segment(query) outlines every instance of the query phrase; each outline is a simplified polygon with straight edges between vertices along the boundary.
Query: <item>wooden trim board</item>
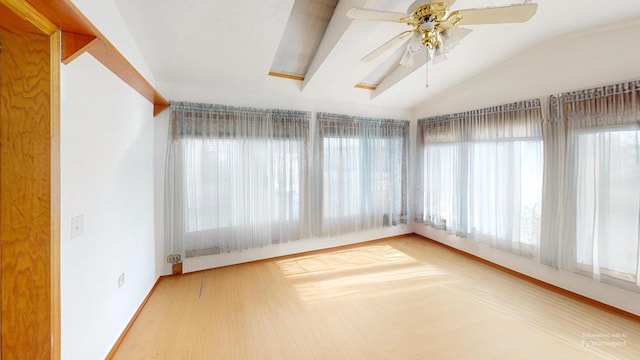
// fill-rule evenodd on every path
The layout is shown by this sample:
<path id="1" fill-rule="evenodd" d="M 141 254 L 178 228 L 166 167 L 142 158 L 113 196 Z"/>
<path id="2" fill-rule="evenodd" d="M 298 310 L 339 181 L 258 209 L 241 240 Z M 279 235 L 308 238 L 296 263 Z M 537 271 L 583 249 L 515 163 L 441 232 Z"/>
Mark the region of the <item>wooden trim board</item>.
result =
<path id="1" fill-rule="evenodd" d="M 51 319 L 52 359 L 57 360 L 61 358 L 61 301 L 60 278 L 60 237 L 61 207 L 60 152 L 60 69 L 61 41 L 61 34 L 59 31 L 50 36 L 51 60 L 51 86 L 50 125 L 51 129 L 50 158 L 50 200 L 51 232 L 50 247 L 51 297 Z"/>
<path id="2" fill-rule="evenodd" d="M 533 284 L 551 291 L 578 301 L 595 307 L 607 312 L 621 316 L 640 323 L 640 316 L 621 309 L 563 288 L 546 282 L 524 274 L 517 271 L 492 262 L 475 255 L 418 234 L 414 235 L 421 237 L 430 242 L 437 245 L 448 249 L 454 252 L 476 261 L 484 264 L 501 271 Z"/>
<path id="3" fill-rule="evenodd" d="M 70 0 L 30 0 L 31 5 L 65 33 L 71 33 L 75 35 L 63 36 L 62 45 L 64 51 L 62 60 L 67 64 L 84 52 L 88 52 L 111 71 L 148 100 L 154 104 L 154 116 L 158 114 L 170 104 L 134 67 L 81 12 Z M 25 2 L 22 0 L 0 0 L 4 2 Z M 83 45 L 89 38 L 96 38 Z M 80 37 L 86 37 L 81 42 Z"/>
<path id="4" fill-rule="evenodd" d="M 155 283 L 127 325 L 119 337 L 106 357 L 105 360 L 109 360 L 113 359 L 118 349 L 124 340 L 127 334 L 130 330 L 146 304 L 158 286 L 161 281 L 165 278 L 172 275 L 168 275 L 166 276 L 161 276 L 157 279 Z"/>
<path id="5" fill-rule="evenodd" d="M 66 65 L 70 63 L 87 50 L 98 39 L 94 36 L 90 36 L 84 35 L 68 32 L 62 32 L 62 63 Z"/>
<path id="6" fill-rule="evenodd" d="M 23 0 L 0 0 L 0 4 L 4 5 L 16 15 L 33 26 L 38 29 L 38 33 L 49 35 L 53 35 L 57 31 L 58 27 L 46 17 L 42 16 L 40 11 L 29 3 Z"/>
<path id="7" fill-rule="evenodd" d="M 376 90 L 377 87 L 372 85 L 358 84 L 357 84 L 353 87 L 366 90 Z"/>
<path id="8" fill-rule="evenodd" d="M 288 74 L 270 71 L 268 74 L 270 76 L 277 77 L 294 80 L 301 81 L 305 80 L 303 76 L 295 75 Z"/>
<path id="9" fill-rule="evenodd" d="M 57 161 L 58 154 L 53 136 L 57 131 L 56 100 L 51 90 L 58 85 L 57 67 L 50 62 L 57 53 L 50 50 L 57 44 L 56 38 L 47 34 L 16 34 L 0 28 L 0 36 L 3 46 L 0 62 L 1 85 L 0 132 L 0 183 L 0 232 L 2 257 L 0 261 L 1 333 L 1 356 L 35 359 L 49 359 L 56 358 L 55 350 L 60 339 L 55 335 L 59 322 L 59 278 L 57 262 L 59 257 L 58 244 L 58 235 L 53 233 L 59 211 L 54 207 L 58 200 L 58 183 L 51 177 L 59 169 L 51 169 L 51 163 Z"/>

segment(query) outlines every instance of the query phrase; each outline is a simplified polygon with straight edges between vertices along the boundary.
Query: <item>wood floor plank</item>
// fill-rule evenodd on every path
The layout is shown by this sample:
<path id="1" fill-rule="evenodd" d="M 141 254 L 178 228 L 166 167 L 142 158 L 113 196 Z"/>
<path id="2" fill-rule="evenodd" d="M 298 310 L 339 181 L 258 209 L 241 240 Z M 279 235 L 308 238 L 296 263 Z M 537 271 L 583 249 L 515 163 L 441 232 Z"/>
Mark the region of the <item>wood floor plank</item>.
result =
<path id="1" fill-rule="evenodd" d="M 374 242 L 216 269 L 164 279 L 158 286 L 116 353 L 115 359 L 451 359 L 507 358 L 530 359 L 640 359 L 640 323 L 599 309 L 540 287 L 415 236 Z"/>

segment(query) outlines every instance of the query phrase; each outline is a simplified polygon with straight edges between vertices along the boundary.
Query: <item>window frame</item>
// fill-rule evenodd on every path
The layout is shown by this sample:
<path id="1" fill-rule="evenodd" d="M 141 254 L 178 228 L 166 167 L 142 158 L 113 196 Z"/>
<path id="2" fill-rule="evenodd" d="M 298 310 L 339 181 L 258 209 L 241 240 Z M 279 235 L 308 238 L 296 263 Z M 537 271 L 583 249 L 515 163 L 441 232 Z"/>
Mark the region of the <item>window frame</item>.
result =
<path id="1" fill-rule="evenodd" d="M 640 133 L 640 121 L 621 124 L 601 126 L 568 128 L 568 136 L 574 134 L 578 136 L 633 131 Z M 614 282 L 621 282 L 626 286 L 635 286 L 638 279 L 636 274 L 623 272 L 600 266 L 598 272 L 604 279 Z M 577 233 L 574 237 L 574 245 L 573 256 L 571 260 L 573 268 L 578 273 L 587 276 L 591 276 L 594 272 L 593 264 L 584 263 L 579 261 L 578 256 L 578 240 Z M 577 200 L 579 189 L 575 188 L 572 193 L 576 201 L 574 208 L 577 213 Z M 578 225 L 577 222 L 571 225 L 576 229 Z M 638 246 L 640 250 L 640 242 Z"/>
<path id="2" fill-rule="evenodd" d="M 385 122 L 381 126 L 391 126 L 401 129 L 399 136 L 394 136 L 374 137 L 376 138 L 391 141 L 395 139 L 401 139 L 402 166 L 401 169 L 401 199 L 400 210 L 397 223 L 392 220 L 394 214 L 385 214 L 386 222 L 383 222 L 383 226 L 394 226 L 398 223 L 403 224 L 409 224 L 408 180 L 409 174 L 408 154 L 410 143 L 409 135 L 410 129 L 409 123 L 405 121 L 354 118 L 336 115 L 336 119 L 329 118 L 327 114 L 322 114 L 316 123 L 318 128 L 316 139 L 318 143 L 317 147 L 319 152 L 318 161 L 318 189 L 321 193 L 319 202 L 317 205 L 321 232 L 325 232 L 335 227 L 335 225 L 325 223 L 324 218 L 325 211 L 324 196 L 323 192 L 325 179 L 324 166 L 324 143 L 325 139 L 334 138 L 338 139 L 359 138 L 358 131 L 370 126 L 379 121 Z M 368 214 L 357 214 L 352 218 L 356 219 L 361 216 L 368 216 Z M 345 135 L 344 129 L 352 130 Z"/>

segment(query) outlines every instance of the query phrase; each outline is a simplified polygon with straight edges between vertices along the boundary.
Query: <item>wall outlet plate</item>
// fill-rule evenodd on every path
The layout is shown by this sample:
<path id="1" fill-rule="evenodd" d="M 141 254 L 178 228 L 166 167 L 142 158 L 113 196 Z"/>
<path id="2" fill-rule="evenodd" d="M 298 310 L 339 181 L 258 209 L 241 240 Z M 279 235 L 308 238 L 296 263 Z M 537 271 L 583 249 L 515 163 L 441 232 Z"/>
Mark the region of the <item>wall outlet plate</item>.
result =
<path id="1" fill-rule="evenodd" d="M 78 215 L 76 216 L 71 218 L 71 238 L 74 238 L 78 236 L 83 233 L 84 229 L 84 216 L 82 215 Z"/>
<path id="2" fill-rule="evenodd" d="M 125 274 L 123 273 L 121 273 L 118 279 L 118 286 L 119 288 L 123 286 L 125 281 Z"/>
<path id="3" fill-rule="evenodd" d="M 166 260 L 168 264 L 169 263 L 173 264 L 180 263 L 182 262 L 181 258 L 181 254 L 171 254 L 169 255 L 168 255 Z"/>

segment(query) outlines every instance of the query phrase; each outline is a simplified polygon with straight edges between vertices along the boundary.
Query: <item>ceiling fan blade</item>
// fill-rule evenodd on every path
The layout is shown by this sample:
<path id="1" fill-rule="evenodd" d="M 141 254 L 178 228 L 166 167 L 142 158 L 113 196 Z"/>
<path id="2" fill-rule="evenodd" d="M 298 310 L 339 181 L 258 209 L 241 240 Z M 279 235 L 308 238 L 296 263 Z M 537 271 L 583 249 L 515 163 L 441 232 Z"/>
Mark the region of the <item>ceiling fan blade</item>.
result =
<path id="1" fill-rule="evenodd" d="M 362 62 L 369 62 L 375 59 L 404 40 L 406 38 L 415 31 L 410 30 L 401 33 L 383 44 L 373 51 L 361 59 Z"/>
<path id="2" fill-rule="evenodd" d="M 455 11 L 450 17 L 457 13 L 461 15 L 461 21 L 456 25 L 470 25 L 483 24 L 506 23 L 516 23 L 528 21 L 537 12 L 537 4 L 523 4 L 519 5 L 515 5 L 500 7 L 473 9 L 467 9 Z"/>
<path id="3" fill-rule="evenodd" d="M 394 12 L 381 11 L 369 9 L 359 8 L 353 8 L 348 10 L 346 14 L 350 19 L 363 20 L 383 21 L 398 22 L 403 22 L 403 20 L 406 16 L 406 14 Z"/>

